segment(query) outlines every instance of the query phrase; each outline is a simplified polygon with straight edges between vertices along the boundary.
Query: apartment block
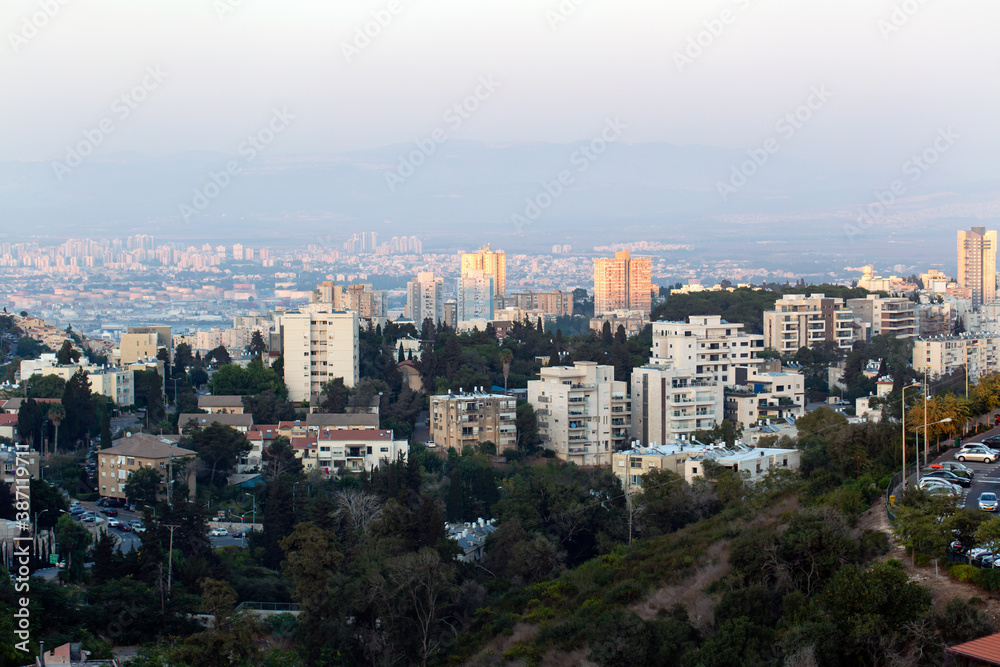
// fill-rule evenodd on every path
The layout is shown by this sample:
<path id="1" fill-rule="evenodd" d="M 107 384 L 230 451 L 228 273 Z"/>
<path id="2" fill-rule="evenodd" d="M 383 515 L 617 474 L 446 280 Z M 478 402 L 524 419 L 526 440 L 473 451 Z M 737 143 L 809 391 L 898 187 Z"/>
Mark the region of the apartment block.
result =
<path id="1" fill-rule="evenodd" d="M 435 278 L 433 272 L 419 272 L 416 279 L 407 283 L 407 299 L 405 309 L 405 316 L 412 320 L 419 332 L 425 319 L 429 319 L 436 324 L 444 321 L 444 286 L 442 278 Z"/>
<path id="2" fill-rule="evenodd" d="M 884 298 L 876 294 L 870 294 L 864 299 L 847 299 L 846 304 L 851 311 L 854 319 L 867 326 L 872 336 L 889 335 L 898 338 L 913 338 L 917 333 L 917 304 L 906 298 Z"/>
<path id="3" fill-rule="evenodd" d="M 290 401 L 295 402 L 309 400 L 320 395 L 323 387 L 329 381 L 338 377 L 343 378 L 346 386 L 353 387 L 359 379 L 359 317 L 357 311 L 337 311 L 328 304 L 316 303 L 300 310 L 283 313 L 280 317 L 280 323 L 284 364 L 284 380 L 288 388 Z"/>
<path id="4" fill-rule="evenodd" d="M 558 458 L 581 465 L 608 463 L 611 453 L 627 444 L 631 426 L 631 416 L 627 382 L 614 380 L 614 368 L 591 362 L 575 362 L 574 366 L 557 366 L 541 368 L 540 379 L 528 381 L 528 400 L 536 411 L 540 438 L 544 447 L 554 451 Z"/>
<path id="5" fill-rule="evenodd" d="M 469 275 L 474 271 L 480 271 L 493 278 L 494 297 L 503 298 L 506 294 L 506 255 L 504 251 L 493 251 L 488 244 L 473 253 L 461 253 L 461 276 Z"/>
<path id="6" fill-rule="evenodd" d="M 463 270 L 463 275 L 458 279 L 457 290 L 457 322 L 479 321 L 486 322 L 493 320 L 495 311 L 494 288 L 494 276 L 478 269 L 471 269 L 467 271 Z"/>
<path id="7" fill-rule="evenodd" d="M 774 448 L 754 448 L 739 444 L 729 447 L 719 444 L 674 443 L 647 447 L 637 447 L 613 454 L 612 470 L 619 479 L 627 493 L 636 493 L 642 490 L 642 476 L 653 470 L 667 470 L 681 476 L 689 483 L 705 475 L 705 468 L 708 461 L 735 471 L 747 482 L 754 483 L 764 478 L 771 470 L 780 469 L 797 470 L 800 465 L 800 452 L 794 449 Z"/>
<path id="8" fill-rule="evenodd" d="M 151 332 L 147 333 L 128 333 L 122 334 L 116 359 L 119 365 L 125 365 L 142 361 L 156 359 L 159 349 L 164 346 L 160 345 L 157 333 Z"/>
<path id="9" fill-rule="evenodd" d="M 631 258 L 629 250 L 616 252 L 615 258 L 598 258 L 594 260 L 594 280 L 595 286 L 594 295 L 595 317 L 608 312 L 627 310 L 637 310 L 649 315 L 651 311 L 651 258 Z"/>
<path id="10" fill-rule="evenodd" d="M 112 447 L 98 451 L 97 478 L 101 497 L 122 499 L 126 499 L 125 486 L 130 474 L 143 468 L 152 468 L 159 472 L 164 481 L 168 478 L 168 469 L 171 463 L 183 458 L 196 456 L 196 452 L 176 446 L 181 436 L 137 434 L 114 441 Z M 189 485 L 193 483 L 193 471 L 189 479 Z"/>
<path id="11" fill-rule="evenodd" d="M 371 284 L 351 284 L 343 295 L 343 303 L 338 307 L 357 312 L 361 319 L 372 320 L 384 320 L 387 316 L 387 291 L 374 289 Z"/>
<path id="12" fill-rule="evenodd" d="M 970 382 L 975 382 L 979 377 L 1000 371 L 1000 334 L 991 333 L 967 334 L 929 338 L 919 337 L 914 342 L 912 367 L 919 373 L 926 372 L 931 379 L 963 370 L 967 365 Z"/>
<path id="13" fill-rule="evenodd" d="M 244 405 L 241 396 L 200 396 L 198 399 L 198 408 L 210 414 L 244 414 Z"/>
<path id="14" fill-rule="evenodd" d="M 648 446 L 690 439 L 695 431 L 713 428 L 723 417 L 723 384 L 715 379 L 695 376 L 690 370 L 678 368 L 664 362 L 659 364 L 651 364 L 633 369 L 631 380 L 631 439 Z"/>
<path id="15" fill-rule="evenodd" d="M 724 383 L 733 382 L 735 368 L 757 368 L 762 362 L 758 355 L 764 348 L 764 336 L 743 332 L 743 324 L 726 322 L 721 316 L 690 316 L 687 322 L 653 322 L 653 339 L 650 362 L 657 365 L 670 365 L 690 377 Z"/>
<path id="16" fill-rule="evenodd" d="M 621 326 L 624 330 L 627 337 L 639 334 L 648 322 L 648 314 L 640 310 L 617 310 L 603 313 L 599 316 L 590 319 L 589 328 L 599 334 L 603 332 L 604 324 L 608 324 L 613 336 Z"/>
<path id="17" fill-rule="evenodd" d="M 110 398 L 119 406 L 124 407 L 134 405 L 135 401 L 134 388 L 134 373 L 132 369 L 107 366 L 83 365 L 76 364 L 58 365 L 55 354 L 45 353 L 40 359 L 22 361 L 20 367 L 20 378 L 24 380 L 33 376 L 54 375 L 67 382 L 78 372 L 82 370 L 87 376 L 92 392 Z"/>
<path id="18" fill-rule="evenodd" d="M 464 446 L 474 446 L 485 441 L 494 442 L 499 454 L 517 448 L 516 417 L 516 399 L 506 395 L 489 393 L 478 388 L 472 391 L 430 396 L 430 433 L 435 445 L 446 449 L 452 447 L 461 452 Z"/>
<path id="19" fill-rule="evenodd" d="M 554 317 L 569 316 L 573 314 L 573 293 L 557 290 L 546 292 L 534 292 L 526 289 L 525 291 L 513 293 L 504 300 L 504 307 L 509 308 L 513 307 L 528 311 L 535 310 Z"/>
<path id="20" fill-rule="evenodd" d="M 957 235 L 958 282 L 960 286 L 969 290 L 973 308 L 977 308 L 985 303 L 991 303 L 996 300 L 997 270 L 996 262 L 998 238 L 996 230 L 988 230 L 984 227 L 973 227 L 969 230 L 958 230 Z"/>
<path id="21" fill-rule="evenodd" d="M 724 393 L 724 418 L 732 422 L 741 424 L 746 428 L 753 427 L 766 420 L 793 420 L 805 413 L 806 399 L 803 376 L 798 372 L 776 371 L 760 372 L 754 369 L 738 368 L 735 374 L 735 380 L 732 385 L 726 387 Z"/>
<path id="22" fill-rule="evenodd" d="M 843 299 L 826 297 L 822 294 L 814 294 L 808 297 L 804 295 L 787 295 L 775 302 L 775 310 L 764 312 L 764 345 L 783 354 L 793 354 L 803 347 L 811 348 L 822 342 L 834 342 L 840 349 L 849 350 L 853 343 L 853 314 L 845 305 Z"/>
<path id="23" fill-rule="evenodd" d="M 337 430 L 319 431 L 316 435 L 292 437 L 292 445 L 296 456 L 301 459 L 306 474 L 316 469 L 324 475 L 370 472 L 382 464 L 394 461 L 401 456 L 404 460 L 408 455 L 408 441 L 404 439 L 394 439 L 392 430 Z"/>

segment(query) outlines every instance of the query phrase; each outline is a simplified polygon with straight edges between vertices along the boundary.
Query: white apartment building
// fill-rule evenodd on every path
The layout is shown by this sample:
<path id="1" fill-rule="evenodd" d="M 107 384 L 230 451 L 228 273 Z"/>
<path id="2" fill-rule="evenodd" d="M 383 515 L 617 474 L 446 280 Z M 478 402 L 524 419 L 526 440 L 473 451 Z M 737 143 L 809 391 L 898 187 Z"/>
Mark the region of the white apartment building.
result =
<path id="1" fill-rule="evenodd" d="M 494 319 L 495 304 L 494 291 L 494 277 L 481 270 L 471 269 L 458 278 L 457 291 L 457 321 L 490 321 Z"/>
<path id="2" fill-rule="evenodd" d="M 690 439 L 695 431 L 713 428 L 723 417 L 723 383 L 710 378 L 699 377 L 686 370 L 679 369 L 666 362 L 662 362 L 633 369 L 631 381 L 631 439 L 637 441 L 646 446 Z"/>
<path id="3" fill-rule="evenodd" d="M 1000 334 L 990 333 L 981 334 L 964 334 L 957 336 L 945 336 L 930 338 L 917 338 L 914 342 L 912 366 L 919 373 L 927 372 L 930 379 L 961 370 L 967 366 L 970 381 L 974 381 L 983 376 L 1000 371 Z"/>
<path id="4" fill-rule="evenodd" d="M 775 302 L 775 310 L 764 312 L 764 345 L 783 354 L 793 354 L 803 347 L 811 348 L 822 342 L 834 342 L 840 349 L 849 350 L 853 343 L 853 314 L 844 304 L 844 299 L 826 297 L 822 294 L 814 294 L 808 297 L 804 295 L 787 295 Z"/>
<path id="5" fill-rule="evenodd" d="M 421 328 L 424 320 L 429 318 L 436 324 L 444 320 L 444 286 L 442 278 L 435 278 L 432 272 L 419 272 L 416 279 L 407 283 L 407 299 L 405 309 L 405 316 L 412 320 L 418 332 Z"/>
<path id="6" fill-rule="evenodd" d="M 541 368 L 539 380 L 528 381 L 528 400 L 536 411 L 540 438 L 544 447 L 554 451 L 558 458 L 581 465 L 601 464 L 609 462 L 611 453 L 627 443 L 630 430 L 630 406 L 628 394 L 628 383 L 614 380 L 614 367 L 579 361 L 572 366 L 558 366 Z"/>
<path id="7" fill-rule="evenodd" d="M 741 424 L 746 428 L 752 427 L 764 420 L 777 420 L 784 421 L 803 415 L 807 404 L 802 373 L 782 371 L 766 372 L 744 369 L 737 369 L 735 380 L 732 385 L 725 388 L 724 397 L 724 417 L 730 421 Z"/>
<path id="8" fill-rule="evenodd" d="M 772 469 L 798 469 L 800 465 L 800 452 L 794 449 L 772 448 L 751 448 L 738 444 L 728 448 L 722 445 L 677 442 L 647 447 L 636 447 L 613 454 L 612 470 L 619 479 L 627 493 L 637 493 L 641 491 L 643 475 L 653 470 L 667 470 L 683 477 L 688 483 L 705 474 L 705 462 L 709 460 L 740 473 L 745 480 L 751 482 L 759 481 Z"/>
<path id="9" fill-rule="evenodd" d="M 863 299 L 847 299 L 846 304 L 853 314 L 854 319 L 869 327 L 870 336 L 889 335 L 899 338 L 913 338 L 918 332 L 917 325 L 916 304 L 908 298 L 883 298 L 876 294 L 871 294 Z"/>
<path id="10" fill-rule="evenodd" d="M 316 436 L 292 437 L 292 444 L 296 456 L 301 459 L 306 473 L 316 469 L 325 475 L 364 472 L 370 472 L 383 463 L 389 463 L 401 457 L 405 460 L 408 456 L 408 441 L 404 439 L 394 439 L 392 430 L 356 430 L 335 429 L 326 431 L 320 430 Z"/>
<path id="11" fill-rule="evenodd" d="M 359 380 L 359 317 L 357 311 L 337 311 L 329 304 L 315 303 L 296 311 L 283 313 L 280 317 L 280 325 L 284 363 L 284 380 L 288 389 L 290 402 L 310 400 L 321 393 L 323 386 L 332 379 L 342 377 L 347 387 L 353 387 Z"/>
<path id="12" fill-rule="evenodd" d="M 717 315 L 705 316 L 690 316 L 687 322 L 653 322 L 653 339 L 650 362 L 657 365 L 670 365 L 692 377 L 724 383 L 733 382 L 735 367 L 756 368 L 764 361 L 757 356 L 764 347 L 764 336 L 743 332 L 743 324 L 727 322 Z"/>

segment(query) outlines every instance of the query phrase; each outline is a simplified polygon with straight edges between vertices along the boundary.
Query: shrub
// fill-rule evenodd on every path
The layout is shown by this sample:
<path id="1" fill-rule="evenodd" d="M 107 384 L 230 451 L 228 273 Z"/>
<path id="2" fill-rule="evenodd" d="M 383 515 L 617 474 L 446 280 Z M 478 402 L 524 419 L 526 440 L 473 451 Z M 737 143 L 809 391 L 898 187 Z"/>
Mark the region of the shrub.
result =
<path id="1" fill-rule="evenodd" d="M 871 560 L 877 557 L 888 553 L 889 549 L 888 535 L 880 531 L 866 530 L 860 540 L 860 549 L 863 560 Z"/>
<path id="2" fill-rule="evenodd" d="M 953 564 L 950 569 L 951 574 L 959 581 L 964 582 L 979 583 L 980 574 L 980 570 L 974 566 L 963 564 Z"/>
<path id="3" fill-rule="evenodd" d="M 1000 571 L 993 569 L 985 569 L 980 571 L 978 584 L 988 592 L 995 592 L 1000 590 Z"/>
<path id="4" fill-rule="evenodd" d="M 630 580 L 619 583 L 605 594 L 604 600 L 608 605 L 621 604 L 629 604 L 638 600 L 644 591 L 636 582 Z"/>

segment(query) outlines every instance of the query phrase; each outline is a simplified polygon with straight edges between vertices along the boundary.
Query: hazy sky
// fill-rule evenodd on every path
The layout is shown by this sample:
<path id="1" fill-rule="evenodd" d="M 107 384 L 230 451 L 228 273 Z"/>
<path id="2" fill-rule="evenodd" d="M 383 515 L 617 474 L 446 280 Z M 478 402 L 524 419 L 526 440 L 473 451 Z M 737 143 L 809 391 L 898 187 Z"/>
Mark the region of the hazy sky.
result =
<path id="1" fill-rule="evenodd" d="M 569 142 L 597 136 L 606 119 L 618 117 L 629 126 L 624 140 L 751 148 L 776 135 L 775 122 L 807 101 L 814 85 L 833 94 L 782 148 L 798 157 L 896 162 L 932 143 L 938 128 L 952 126 L 964 143 L 963 160 L 990 165 L 1000 146 L 996 109 L 1000 108 L 1000 4 L 993 0 L 726 0 L 615 0 L 53 0 L 4 0 L 0 9 L 1 160 L 53 160 L 104 119 L 115 130 L 97 147 L 100 152 L 137 151 L 154 155 L 193 150 L 235 152 L 245 137 L 267 125 L 274 109 L 287 109 L 296 118 L 274 143 L 273 153 L 328 153 L 415 141 L 442 127 L 450 137 L 476 140 Z M 475 92 L 481 76 L 501 84 L 457 129 L 443 120 L 447 109 Z M 348 61 L 343 50 L 379 12 L 388 24 Z M 126 118 L 116 101 L 147 78 L 147 88 Z M 706 45 L 679 60 L 692 39 Z M 163 70 L 162 83 L 148 77 L 147 67 Z"/>

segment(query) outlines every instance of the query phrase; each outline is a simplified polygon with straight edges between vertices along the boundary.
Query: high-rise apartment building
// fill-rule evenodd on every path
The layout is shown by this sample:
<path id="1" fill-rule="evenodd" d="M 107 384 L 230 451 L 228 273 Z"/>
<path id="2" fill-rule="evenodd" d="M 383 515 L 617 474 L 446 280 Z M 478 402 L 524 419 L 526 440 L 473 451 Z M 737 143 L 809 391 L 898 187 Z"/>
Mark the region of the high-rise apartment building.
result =
<path id="1" fill-rule="evenodd" d="M 296 402 L 310 400 L 321 394 L 323 386 L 332 379 L 342 377 L 346 386 L 352 387 L 357 383 L 359 375 L 359 317 L 357 312 L 335 310 L 330 304 L 316 303 L 297 311 L 286 312 L 280 316 L 280 326 L 284 364 L 284 380 L 287 386 L 289 401 Z"/>
<path id="2" fill-rule="evenodd" d="M 631 437 L 645 446 L 651 446 L 689 439 L 697 430 L 712 429 L 723 417 L 723 384 L 718 381 L 695 376 L 688 370 L 678 368 L 665 362 L 634 368 L 631 379 Z"/>
<path id="3" fill-rule="evenodd" d="M 899 338 L 913 338 L 917 333 L 916 303 L 907 298 L 883 298 L 876 294 L 870 294 L 864 299 L 847 299 L 846 304 L 851 310 L 854 318 L 864 324 L 869 329 L 872 336 L 889 335 Z"/>
<path id="4" fill-rule="evenodd" d="M 481 271 L 493 278 L 494 292 L 495 297 L 506 297 L 506 255 L 504 251 L 493 251 L 488 243 L 474 253 L 461 253 L 461 273 L 463 277 L 474 271 Z"/>
<path id="5" fill-rule="evenodd" d="M 687 322 L 652 322 L 653 336 L 650 363 L 658 365 L 669 365 L 684 372 L 689 377 L 717 381 L 727 384 L 734 381 L 736 367 L 756 368 L 764 361 L 757 356 L 764 347 L 764 335 L 743 332 L 743 324 L 727 322 L 717 315 L 711 316 L 690 316 Z"/>
<path id="6" fill-rule="evenodd" d="M 444 287 L 442 278 L 435 278 L 432 272 L 420 272 L 415 280 L 407 282 L 407 300 L 405 308 L 405 316 L 413 321 L 419 331 L 424 320 L 429 319 L 436 324 L 444 320 Z"/>
<path id="7" fill-rule="evenodd" d="M 544 447 L 554 451 L 558 458 L 581 465 L 608 464 L 612 452 L 622 448 L 627 444 L 631 426 L 630 406 L 627 382 L 614 380 L 614 367 L 579 361 L 572 366 L 542 367 L 539 380 L 528 381 L 528 400 L 536 411 L 540 438 Z"/>
<path id="8" fill-rule="evenodd" d="M 763 312 L 764 336 L 765 346 L 784 354 L 794 354 L 802 347 L 812 348 L 822 342 L 834 342 L 840 349 L 849 350 L 853 343 L 853 314 L 845 305 L 843 299 L 826 297 L 822 294 L 814 294 L 808 297 L 800 294 L 792 294 L 775 301 L 775 310 Z"/>
<path id="9" fill-rule="evenodd" d="M 457 292 L 457 318 L 459 322 L 474 320 L 484 320 L 488 321 L 494 319 L 495 299 L 494 277 L 481 270 L 472 269 L 467 272 L 463 270 L 462 276 L 458 279 Z"/>
<path id="10" fill-rule="evenodd" d="M 988 230 L 984 227 L 972 227 L 969 231 L 962 230 L 958 231 L 957 246 L 958 268 L 958 283 L 970 291 L 972 305 L 975 309 L 985 303 L 991 303 L 996 300 L 996 262 L 998 237 L 996 230 Z"/>
<path id="11" fill-rule="evenodd" d="M 595 285 L 594 298 L 595 316 L 608 312 L 630 310 L 636 310 L 648 315 L 651 311 L 651 258 L 631 258 L 628 250 L 617 252 L 614 259 L 600 258 L 594 260 L 594 281 Z"/>

